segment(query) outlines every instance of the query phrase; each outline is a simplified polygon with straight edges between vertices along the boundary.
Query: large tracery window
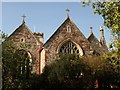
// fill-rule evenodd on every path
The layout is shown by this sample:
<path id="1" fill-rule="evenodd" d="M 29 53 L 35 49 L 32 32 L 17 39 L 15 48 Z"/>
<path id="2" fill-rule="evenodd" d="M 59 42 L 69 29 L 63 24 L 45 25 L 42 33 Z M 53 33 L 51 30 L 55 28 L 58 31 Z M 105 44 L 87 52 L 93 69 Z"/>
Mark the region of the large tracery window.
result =
<path id="1" fill-rule="evenodd" d="M 80 54 L 81 52 L 77 46 L 77 45 L 70 41 L 65 42 L 61 47 L 60 46 L 59 53 L 63 53 L 64 55 L 64 53 L 71 54 L 77 54 L 82 56 L 83 53 L 82 51 L 82 54 Z"/>

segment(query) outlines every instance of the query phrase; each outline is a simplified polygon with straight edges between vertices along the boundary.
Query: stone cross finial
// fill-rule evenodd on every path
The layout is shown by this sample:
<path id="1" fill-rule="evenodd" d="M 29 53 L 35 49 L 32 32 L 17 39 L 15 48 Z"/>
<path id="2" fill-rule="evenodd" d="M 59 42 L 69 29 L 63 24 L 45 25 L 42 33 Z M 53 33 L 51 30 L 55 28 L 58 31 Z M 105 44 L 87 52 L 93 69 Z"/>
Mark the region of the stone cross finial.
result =
<path id="1" fill-rule="evenodd" d="M 92 35 L 92 27 L 90 27 L 90 32 Z"/>
<path id="2" fill-rule="evenodd" d="M 23 20 L 22 23 L 25 23 L 24 19 L 27 17 L 24 15 L 22 16 Z"/>
<path id="3" fill-rule="evenodd" d="M 67 15 L 68 18 L 69 16 L 69 14 L 70 10 L 68 9 L 66 9 Z"/>

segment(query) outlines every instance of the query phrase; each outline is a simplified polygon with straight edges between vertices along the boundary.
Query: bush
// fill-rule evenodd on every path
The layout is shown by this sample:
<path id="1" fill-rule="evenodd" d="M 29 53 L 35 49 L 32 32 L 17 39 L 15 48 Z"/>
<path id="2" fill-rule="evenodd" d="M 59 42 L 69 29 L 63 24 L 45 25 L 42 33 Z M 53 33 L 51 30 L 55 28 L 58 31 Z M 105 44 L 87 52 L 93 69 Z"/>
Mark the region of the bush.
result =
<path id="1" fill-rule="evenodd" d="M 89 66 L 85 64 L 84 60 L 78 56 L 76 55 L 66 55 L 68 54 L 60 56 L 60 58 L 55 60 L 50 64 L 46 66 L 42 75 L 41 76 L 41 82 L 43 81 L 47 83 L 47 88 L 92 88 L 94 83 L 92 79 L 93 79 L 91 72 L 91 70 Z"/>

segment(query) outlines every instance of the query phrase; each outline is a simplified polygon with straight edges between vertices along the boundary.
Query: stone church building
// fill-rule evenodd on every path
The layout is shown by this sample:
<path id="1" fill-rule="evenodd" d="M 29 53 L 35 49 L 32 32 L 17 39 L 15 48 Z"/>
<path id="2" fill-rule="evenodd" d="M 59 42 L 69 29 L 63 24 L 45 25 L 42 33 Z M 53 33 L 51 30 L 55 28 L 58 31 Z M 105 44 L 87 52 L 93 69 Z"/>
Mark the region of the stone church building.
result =
<path id="1" fill-rule="evenodd" d="M 104 36 L 104 31 L 102 27 L 100 27 L 100 40 L 98 40 L 92 31 L 92 27 L 90 28 L 91 30 L 91 32 L 88 38 L 87 39 L 84 35 L 74 23 L 70 18 L 69 15 L 68 15 L 65 20 L 54 33 L 45 43 L 43 42 L 44 38 L 44 34 L 43 33 L 35 32 L 31 32 L 31 31 L 27 26 L 24 20 L 24 18 L 21 25 L 9 36 L 7 40 L 13 40 L 15 44 L 16 44 L 19 49 L 19 50 L 23 50 L 26 51 L 29 57 L 30 63 L 34 62 L 34 64 L 32 66 L 32 72 L 38 73 L 38 74 L 42 73 L 42 71 L 44 67 L 47 63 L 49 63 L 61 54 L 67 53 L 72 54 L 77 54 L 80 56 L 96 55 L 98 56 L 104 54 L 104 52 L 108 50 L 106 44 Z"/>

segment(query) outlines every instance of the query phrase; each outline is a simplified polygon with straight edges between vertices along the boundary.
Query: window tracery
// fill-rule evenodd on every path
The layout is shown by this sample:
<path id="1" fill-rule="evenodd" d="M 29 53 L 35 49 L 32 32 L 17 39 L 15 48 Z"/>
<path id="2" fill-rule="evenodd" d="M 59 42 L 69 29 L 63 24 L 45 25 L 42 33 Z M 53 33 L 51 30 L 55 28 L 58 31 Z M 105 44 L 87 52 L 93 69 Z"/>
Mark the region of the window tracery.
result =
<path id="1" fill-rule="evenodd" d="M 31 69 L 32 59 L 31 61 L 32 58 L 29 52 L 28 52 L 24 50 L 20 50 L 16 51 L 16 54 L 18 58 L 17 61 L 18 61 L 17 66 L 16 68 L 19 73 L 19 74 L 18 76 L 15 77 L 19 77 L 20 74 L 20 77 L 21 76 L 25 76 L 23 77 L 29 78 L 29 75 L 31 71 Z"/>
<path id="2" fill-rule="evenodd" d="M 61 53 L 73 54 L 77 54 L 82 56 L 83 54 L 83 52 L 79 50 L 79 47 L 78 49 L 77 45 L 70 41 L 65 42 L 61 47 L 60 46 L 59 53 Z"/>

